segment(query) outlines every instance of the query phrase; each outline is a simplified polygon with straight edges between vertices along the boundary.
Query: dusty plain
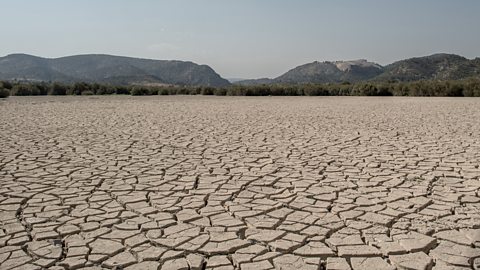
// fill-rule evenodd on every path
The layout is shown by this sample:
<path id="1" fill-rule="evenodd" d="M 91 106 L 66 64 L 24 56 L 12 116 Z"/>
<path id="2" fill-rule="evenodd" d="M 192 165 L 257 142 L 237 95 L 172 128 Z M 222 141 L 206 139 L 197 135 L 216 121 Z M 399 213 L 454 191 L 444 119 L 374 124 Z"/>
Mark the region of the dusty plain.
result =
<path id="1" fill-rule="evenodd" d="M 480 99 L 458 98 L 282 97 L 225 97 L 183 96 L 165 97 L 94 96 L 90 97 L 11 97 L 0 102 L 0 269 L 224 269 L 312 269 L 343 270 L 408 269 L 463 270 L 480 268 Z"/>

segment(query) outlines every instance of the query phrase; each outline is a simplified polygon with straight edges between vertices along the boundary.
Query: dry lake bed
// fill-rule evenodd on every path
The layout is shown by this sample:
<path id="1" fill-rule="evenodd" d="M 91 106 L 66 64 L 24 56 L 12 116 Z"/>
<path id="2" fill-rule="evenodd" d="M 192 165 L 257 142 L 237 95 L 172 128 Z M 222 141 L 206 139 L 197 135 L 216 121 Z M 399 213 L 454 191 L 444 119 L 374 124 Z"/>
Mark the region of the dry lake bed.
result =
<path id="1" fill-rule="evenodd" d="M 329 270 L 424 269 L 480 269 L 480 98 L 264 97 L 235 97 L 175 96 L 169 97 L 92 96 L 88 97 L 11 97 L 0 102 L 0 269 L 226 269 L 325 269 Z"/>

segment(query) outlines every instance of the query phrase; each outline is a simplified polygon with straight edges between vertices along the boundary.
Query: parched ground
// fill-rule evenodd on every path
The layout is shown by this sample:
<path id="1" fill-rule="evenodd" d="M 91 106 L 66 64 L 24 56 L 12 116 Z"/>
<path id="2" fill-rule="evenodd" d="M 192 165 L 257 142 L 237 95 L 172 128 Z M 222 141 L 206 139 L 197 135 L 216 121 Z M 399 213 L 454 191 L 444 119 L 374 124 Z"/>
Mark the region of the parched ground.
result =
<path id="1" fill-rule="evenodd" d="M 102 269 L 296 269 L 360 270 L 393 269 L 480 269 L 480 99 L 451 98 L 256 97 L 109 97 L 11 97 L 0 102 L 0 269 Z"/>

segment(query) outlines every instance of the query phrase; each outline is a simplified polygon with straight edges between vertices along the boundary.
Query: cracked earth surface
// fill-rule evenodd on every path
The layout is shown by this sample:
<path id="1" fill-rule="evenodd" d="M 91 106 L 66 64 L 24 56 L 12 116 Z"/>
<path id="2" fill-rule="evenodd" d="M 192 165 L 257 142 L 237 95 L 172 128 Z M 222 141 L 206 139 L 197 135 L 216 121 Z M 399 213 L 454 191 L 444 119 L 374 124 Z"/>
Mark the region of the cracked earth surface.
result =
<path id="1" fill-rule="evenodd" d="M 0 269 L 255 269 L 326 269 L 330 270 L 391 269 L 480 269 L 480 99 L 417 98 L 193 97 L 111 97 L 12 97 L 0 103 Z"/>

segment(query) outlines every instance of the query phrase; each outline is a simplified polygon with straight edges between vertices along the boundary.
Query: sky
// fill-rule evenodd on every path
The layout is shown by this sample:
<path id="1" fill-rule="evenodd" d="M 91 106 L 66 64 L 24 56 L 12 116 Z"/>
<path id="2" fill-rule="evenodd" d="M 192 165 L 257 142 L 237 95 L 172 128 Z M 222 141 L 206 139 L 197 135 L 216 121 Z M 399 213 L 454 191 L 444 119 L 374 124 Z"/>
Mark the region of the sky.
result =
<path id="1" fill-rule="evenodd" d="M 224 78 L 251 78 L 276 77 L 296 66 L 315 61 L 327 61 L 365 59 L 384 65 L 402 59 L 439 53 L 454 53 L 470 58 L 480 57 L 480 1 L 476 0 L 169 0 L 0 0 L 0 57 L 17 52 L 52 58 L 70 55 L 97 53 L 166 60 L 183 60 L 209 65 Z"/>

